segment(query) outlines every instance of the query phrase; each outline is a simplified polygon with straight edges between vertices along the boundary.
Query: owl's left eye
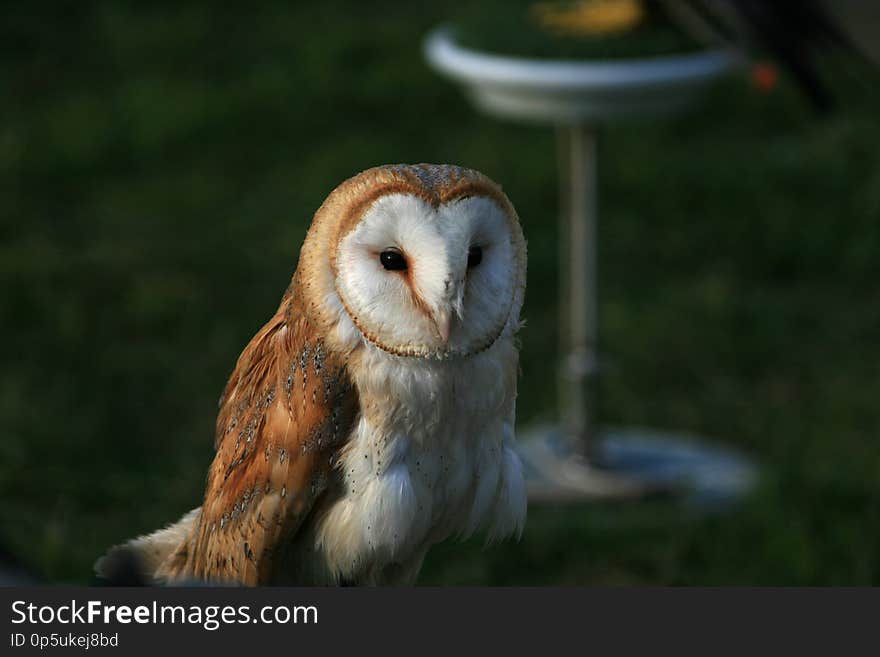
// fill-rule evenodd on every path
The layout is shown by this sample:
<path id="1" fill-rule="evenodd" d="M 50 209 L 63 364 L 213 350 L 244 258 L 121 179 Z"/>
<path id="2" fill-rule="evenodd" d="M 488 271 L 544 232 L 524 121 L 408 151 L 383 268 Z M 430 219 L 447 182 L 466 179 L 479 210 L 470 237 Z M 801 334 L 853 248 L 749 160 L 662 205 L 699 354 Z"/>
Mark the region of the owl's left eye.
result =
<path id="1" fill-rule="evenodd" d="M 382 265 L 386 270 L 407 270 L 407 263 L 403 254 L 396 250 L 389 249 L 379 253 L 379 258 Z"/>

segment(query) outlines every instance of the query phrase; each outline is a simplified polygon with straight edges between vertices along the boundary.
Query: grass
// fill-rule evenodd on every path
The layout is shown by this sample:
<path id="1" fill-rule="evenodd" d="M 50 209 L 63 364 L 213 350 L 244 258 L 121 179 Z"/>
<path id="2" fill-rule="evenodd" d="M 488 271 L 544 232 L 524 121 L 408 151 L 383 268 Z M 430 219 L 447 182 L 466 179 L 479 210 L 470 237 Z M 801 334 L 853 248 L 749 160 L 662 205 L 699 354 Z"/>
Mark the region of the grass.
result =
<path id="1" fill-rule="evenodd" d="M 88 582 L 92 560 L 110 544 L 168 522 L 199 502 L 209 459 L 217 397 L 240 350 L 271 312 L 290 278 L 310 216 L 341 179 L 375 164 L 406 161 L 454 162 L 478 168 L 502 183 L 522 216 L 531 252 L 518 412 L 522 423 L 552 418 L 556 319 L 556 177 L 553 131 L 495 121 L 474 112 L 457 88 L 429 72 L 418 51 L 423 33 L 448 17 L 436 6 L 384 3 L 379 7 L 328 1 L 307 8 L 279 2 L 219 11 L 201 2 L 24 4 L 8 10 L 0 29 L 0 82 L 5 90 L 0 117 L 0 266 L 3 360 L 0 369 L 0 538 L 51 581 Z M 697 516 L 670 500 L 637 504 L 532 508 L 523 540 L 484 549 L 479 541 L 443 544 L 430 554 L 421 582 L 428 584 L 863 584 L 880 583 L 880 357 L 880 131 L 877 100 L 845 76 L 836 80 L 843 110 L 819 120 L 786 82 L 771 95 L 756 95 L 740 77 L 726 80 L 695 113 L 670 121 L 615 126 L 604 131 L 600 152 L 602 336 L 612 364 L 603 380 L 599 413 L 604 422 L 681 429 L 739 447 L 763 465 L 764 478 L 754 497 L 732 513 Z"/>

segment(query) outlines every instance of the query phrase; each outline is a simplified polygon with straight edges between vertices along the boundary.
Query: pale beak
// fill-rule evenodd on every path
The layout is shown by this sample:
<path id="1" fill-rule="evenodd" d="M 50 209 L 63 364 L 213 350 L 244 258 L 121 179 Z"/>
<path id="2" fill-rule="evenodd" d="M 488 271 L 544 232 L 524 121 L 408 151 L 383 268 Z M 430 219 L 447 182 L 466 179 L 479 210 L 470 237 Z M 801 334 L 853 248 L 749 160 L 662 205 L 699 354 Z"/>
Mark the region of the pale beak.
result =
<path id="1" fill-rule="evenodd" d="M 436 313 L 435 312 L 433 317 L 435 326 L 440 340 L 444 345 L 448 343 L 451 330 L 451 326 L 453 317 L 448 311 L 443 310 Z"/>

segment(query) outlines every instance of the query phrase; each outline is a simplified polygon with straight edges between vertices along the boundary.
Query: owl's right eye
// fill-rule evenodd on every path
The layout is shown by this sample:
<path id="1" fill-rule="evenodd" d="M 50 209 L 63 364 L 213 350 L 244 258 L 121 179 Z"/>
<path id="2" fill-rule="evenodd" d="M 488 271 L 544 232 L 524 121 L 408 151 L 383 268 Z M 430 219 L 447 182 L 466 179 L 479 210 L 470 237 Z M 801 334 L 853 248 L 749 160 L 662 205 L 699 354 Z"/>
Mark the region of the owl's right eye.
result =
<path id="1" fill-rule="evenodd" d="M 379 253 L 379 258 L 382 265 L 386 270 L 407 270 L 407 263 L 403 254 L 396 250 L 389 249 Z"/>

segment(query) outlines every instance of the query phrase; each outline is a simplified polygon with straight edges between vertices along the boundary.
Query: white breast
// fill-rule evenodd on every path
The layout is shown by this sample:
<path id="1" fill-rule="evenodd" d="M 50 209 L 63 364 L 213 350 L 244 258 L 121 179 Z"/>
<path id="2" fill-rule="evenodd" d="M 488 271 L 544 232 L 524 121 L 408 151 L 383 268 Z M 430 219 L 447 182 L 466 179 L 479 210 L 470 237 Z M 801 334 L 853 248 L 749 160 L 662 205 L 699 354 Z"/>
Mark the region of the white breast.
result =
<path id="1" fill-rule="evenodd" d="M 338 466 L 345 477 L 342 495 L 319 521 L 316 533 L 316 548 L 324 553 L 331 571 L 344 578 L 355 576 L 364 564 L 403 563 L 419 556 L 432 544 L 453 534 L 467 535 L 485 523 L 492 539 L 521 531 L 525 515 L 525 493 L 520 461 L 513 449 L 516 351 L 511 339 L 504 338 L 484 352 L 463 360 L 438 361 L 395 357 L 369 345 L 351 370 L 358 392 L 362 411 Z"/>

